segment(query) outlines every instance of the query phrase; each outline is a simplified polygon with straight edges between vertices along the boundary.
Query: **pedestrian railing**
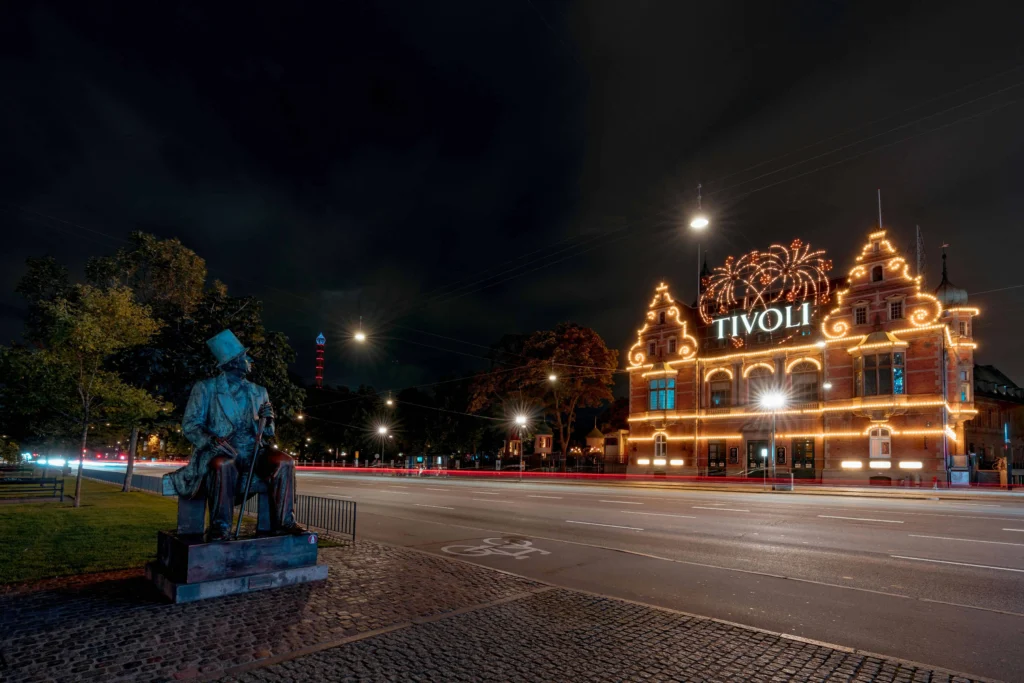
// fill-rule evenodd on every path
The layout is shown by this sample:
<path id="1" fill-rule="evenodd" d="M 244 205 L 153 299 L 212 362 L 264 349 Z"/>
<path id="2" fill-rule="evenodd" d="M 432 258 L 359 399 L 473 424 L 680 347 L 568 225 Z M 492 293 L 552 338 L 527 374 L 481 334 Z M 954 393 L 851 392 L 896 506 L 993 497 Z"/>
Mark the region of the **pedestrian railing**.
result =
<path id="1" fill-rule="evenodd" d="M 356 529 L 356 501 L 305 495 L 296 495 L 295 517 L 298 524 L 355 541 Z M 146 475 L 133 475 L 130 488 L 162 495 L 162 477 Z M 83 477 L 109 483 L 121 485 L 125 476 L 124 472 L 86 468 L 83 472 Z M 258 496 L 253 495 L 244 505 L 244 514 L 251 516 L 257 516 Z"/>

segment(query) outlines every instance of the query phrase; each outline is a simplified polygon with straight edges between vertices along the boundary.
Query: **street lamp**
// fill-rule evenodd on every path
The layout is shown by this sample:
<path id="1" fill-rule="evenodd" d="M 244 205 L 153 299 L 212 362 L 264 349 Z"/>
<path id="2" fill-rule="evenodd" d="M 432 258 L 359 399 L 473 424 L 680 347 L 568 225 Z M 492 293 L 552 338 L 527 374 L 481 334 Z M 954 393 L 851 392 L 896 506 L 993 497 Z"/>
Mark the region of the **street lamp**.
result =
<path id="1" fill-rule="evenodd" d="M 366 335 L 363 331 L 362 326 L 362 318 L 360 315 L 359 322 L 359 326 L 357 330 L 354 335 L 355 342 L 364 343 L 366 340 Z"/>
<path id="2" fill-rule="evenodd" d="M 528 421 L 527 415 L 520 414 L 515 417 L 515 422 L 518 428 L 520 439 L 520 449 L 519 458 L 520 462 L 519 467 L 519 481 L 522 482 L 523 474 L 523 442 L 525 429 Z"/>
<path id="3" fill-rule="evenodd" d="M 557 380 L 557 376 L 553 373 L 548 376 L 549 381 L 554 382 Z"/>
<path id="4" fill-rule="evenodd" d="M 766 410 L 770 410 L 772 415 L 771 450 L 771 460 L 773 479 L 773 491 L 775 486 L 774 481 L 776 477 L 776 423 L 777 411 L 783 408 L 786 402 L 786 396 L 780 391 L 775 390 L 764 393 L 761 397 L 760 400 L 761 407 Z"/>
<path id="5" fill-rule="evenodd" d="M 386 435 L 388 431 L 387 427 L 383 426 L 379 426 L 377 431 L 381 436 Z"/>

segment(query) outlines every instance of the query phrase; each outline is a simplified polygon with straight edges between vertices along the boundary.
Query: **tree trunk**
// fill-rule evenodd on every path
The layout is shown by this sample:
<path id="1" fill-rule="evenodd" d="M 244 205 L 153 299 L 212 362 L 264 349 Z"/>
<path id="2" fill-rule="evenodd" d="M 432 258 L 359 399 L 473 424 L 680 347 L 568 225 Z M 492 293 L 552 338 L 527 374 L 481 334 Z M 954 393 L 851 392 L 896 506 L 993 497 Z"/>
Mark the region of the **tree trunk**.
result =
<path id="1" fill-rule="evenodd" d="M 138 437 L 139 433 L 139 426 L 135 425 L 131 429 L 128 455 L 125 475 L 122 492 L 126 492 L 130 491 L 135 461 Z"/>
<path id="2" fill-rule="evenodd" d="M 79 464 L 76 477 L 75 493 L 74 498 L 74 508 L 80 507 L 82 488 L 82 480 L 84 461 L 86 452 L 87 444 L 89 421 L 87 412 L 82 427 L 81 444 L 79 458 Z"/>

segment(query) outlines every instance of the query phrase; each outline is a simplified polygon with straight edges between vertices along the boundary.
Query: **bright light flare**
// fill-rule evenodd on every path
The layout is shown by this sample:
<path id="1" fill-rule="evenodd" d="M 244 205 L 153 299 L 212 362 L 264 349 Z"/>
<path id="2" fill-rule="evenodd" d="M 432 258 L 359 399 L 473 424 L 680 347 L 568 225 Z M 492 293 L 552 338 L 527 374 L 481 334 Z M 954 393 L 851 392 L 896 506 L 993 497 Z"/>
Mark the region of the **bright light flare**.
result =
<path id="1" fill-rule="evenodd" d="M 528 420 L 526 415 L 519 414 L 515 418 L 515 423 L 519 426 L 525 426 Z"/>
<path id="2" fill-rule="evenodd" d="M 709 224 L 709 220 L 703 215 L 697 215 L 692 219 L 690 223 L 690 227 L 698 230 L 702 230 L 706 228 Z"/>
<path id="3" fill-rule="evenodd" d="M 361 330 L 354 333 L 354 339 L 356 342 L 363 343 L 366 341 L 366 334 Z"/>
<path id="4" fill-rule="evenodd" d="M 761 407 L 767 410 L 775 410 L 783 408 L 786 403 L 786 397 L 782 392 L 776 391 L 769 391 L 760 397 L 760 403 Z"/>
<path id="5" fill-rule="evenodd" d="M 830 382 L 824 382 L 822 386 L 824 390 L 829 390 L 833 388 L 833 384 Z"/>
<path id="6" fill-rule="evenodd" d="M 551 381 L 553 382 L 557 380 L 557 376 L 553 373 L 548 376 L 549 381 Z"/>
<path id="7" fill-rule="evenodd" d="M 389 429 L 385 426 L 379 426 L 377 430 L 378 434 L 383 435 L 387 434 L 388 430 Z"/>

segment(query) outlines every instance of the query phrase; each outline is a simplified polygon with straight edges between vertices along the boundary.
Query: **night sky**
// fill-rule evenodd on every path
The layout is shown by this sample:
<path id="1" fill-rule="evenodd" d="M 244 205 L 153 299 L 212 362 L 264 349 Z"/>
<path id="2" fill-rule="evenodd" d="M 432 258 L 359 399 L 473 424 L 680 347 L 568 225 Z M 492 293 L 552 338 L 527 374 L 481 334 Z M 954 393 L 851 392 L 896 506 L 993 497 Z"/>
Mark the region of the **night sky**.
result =
<path id="1" fill-rule="evenodd" d="M 568 320 L 594 327 L 613 348 L 628 349 L 659 279 L 688 301 L 693 298 L 697 243 L 686 227 L 700 181 L 713 225 L 702 239 L 711 261 L 799 237 L 827 250 L 843 274 L 877 219 L 876 188 L 882 189 L 883 221 L 901 248 L 912 244 L 915 223 L 924 230 L 930 287 L 939 283 L 940 244 L 950 243 L 950 276 L 980 306 L 978 362 L 994 364 L 1024 384 L 1024 275 L 1019 271 L 1024 240 L 1024 64 L 1021 3 L 710 2 L 409 0 L 405 2 L 282 3 L 134 2 L 7 3 L 0 17 L 0 173 L 0 220 L 6 241 L 0 260 L 0 338 L 18 339 L 24 303 L 13 292 L 27 256 L 53 255 L 80 274 L 88 256 L 113 252 L 133 229 L 183 239 L 235 293 L 261 297 L 268 327 L 286 332 L 300 355 L 295 371 L 311 380 L 314 337 L 321 331 L 328 337 L 326 383 L 400 388 L 487 366 L 478 356 L 504 333 L 528 332 Z M 347 342 L 360 317 L 375 343 L 365 348 Z"/>

